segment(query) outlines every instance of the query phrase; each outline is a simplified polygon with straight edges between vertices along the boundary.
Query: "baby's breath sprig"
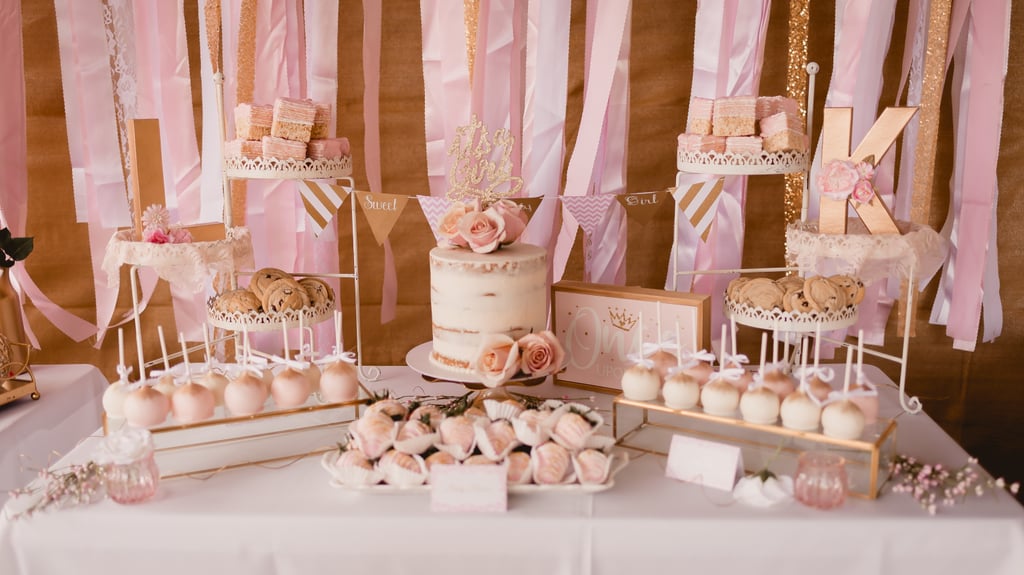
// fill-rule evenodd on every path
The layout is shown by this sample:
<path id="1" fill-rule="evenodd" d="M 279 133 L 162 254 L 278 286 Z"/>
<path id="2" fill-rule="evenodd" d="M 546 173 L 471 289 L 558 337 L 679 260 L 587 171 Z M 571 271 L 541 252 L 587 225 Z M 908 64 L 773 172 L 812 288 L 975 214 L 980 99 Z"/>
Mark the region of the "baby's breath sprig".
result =
<path id="1" fill-rule="evenodd" d="M 1018 482 L 1008 483 L 1001 477 L 993 479 L 982 471 L 978 466 L 978 460 L 972 457 L 961 467 L 949 470 L 940 464 L 928 464 L 902 454 L 896 456 L 890 464 L 891 479 L 894 483 L 892 489 L 893 493 L 908 493 L 931 515 L 935 515 L 940 506 L 949 507 L 965 500 L 969 495 L 982 496 L 987 490 L 1004 489 L 1015 495 L 1019 492 L 1020 486 Z"/>

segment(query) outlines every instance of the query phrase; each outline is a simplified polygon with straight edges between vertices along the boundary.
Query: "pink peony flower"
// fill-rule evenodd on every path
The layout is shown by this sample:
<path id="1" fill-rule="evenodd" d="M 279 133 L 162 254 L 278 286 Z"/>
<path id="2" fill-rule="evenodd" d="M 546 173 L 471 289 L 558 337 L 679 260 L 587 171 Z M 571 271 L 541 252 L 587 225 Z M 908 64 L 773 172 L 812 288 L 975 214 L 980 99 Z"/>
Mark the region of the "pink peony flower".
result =
<path id="1" fill-rule="evenodd" d="M 851 197 L 855 201 L 862 203 L 869 203 L 876 193 L 870 180 L 862 179 L 854 186 Z"/>
<path id="2" fill-rule="evenodd" d="M 520 365 L 521 371 L 528 375 L 539 377 L 547 376 L 560 368 L 565 358 L 565 353 L 560 343 L 553 333 L 549 331 L 528 334 L 519 339 L 518 343 L 521 354 Z"/>
<path id="3" fill-rule="evenodd" d="M 170 237 L 161 229 L 158 228 L 154 229 L 148 229 L 144 231 L 143 239 L 144 241 L 156 244 L 163 244 L 172 243 Z"/>
<path id="4" fill-rule="evenodd" d="M 173 227 L 168 230 L 167 234 L 171 243 L 192 243 L 192 238 L 191 234 L 188 229 L 180 227 Z"/>
<path id="5" fill-rule="evenodd" d="M 488 211 L 493 211 L 504 220 L 505 226 L 505 238 L 502 243 L 505 244 L 510 244 L 518 240 L 524 231 L 529 221 L 527 215 L 520 204 L 510 200 L 503 199 L 494 203 L 489 207 Z"/>
<path id="6" fill-rule="evenodd" d="M 824 196 L 837 200 L 846 200 L 852 192 L 855 185 L 860 178 L 860 174 L 851 162 L 834 160 L 825 164 L 816 181 Z"/>
<path id="7" fill-rule="evenodd" d="M 481 378 L 483 384 L 489 387 L 496 387 L 510 380 L 516 373 L 519 367 L 519 348 L 517 342 L 507 335 L 501 334 L 489 334 L 482 339 L 479 351 L 472 367 L 474 372 Z"/>
<path id="8" fill-rule="evenodd" d="M 482 212 L 468 212 L 458 221 L 457 228 L 461 236 L 465 239 L 472 250 L 478 253 L 489 253 L 498 249 L 505 236 L 505 224 L 503 219 L 490 209 Z"/>
<path id="9" fill-rule="evenodd" d="M 870 163 L 862 161 L 857 163 L 855 167 L 861 179 L 872 180 L 875 174 L 875 168 Z"/>
<path id="10" fill-rule="evenodd" d="M 466 215 L 469 211 L 469 206 L 461 202 L 453 202 L 446 213 L 442 217 L 437 230 L 441 238 L 439 245 L 443 242 L 447 242 L 448 245 L 442 247 L 467 247 L 468 244 L 466 240 L 460 233 L 457 226 L 462 217 Z"/>

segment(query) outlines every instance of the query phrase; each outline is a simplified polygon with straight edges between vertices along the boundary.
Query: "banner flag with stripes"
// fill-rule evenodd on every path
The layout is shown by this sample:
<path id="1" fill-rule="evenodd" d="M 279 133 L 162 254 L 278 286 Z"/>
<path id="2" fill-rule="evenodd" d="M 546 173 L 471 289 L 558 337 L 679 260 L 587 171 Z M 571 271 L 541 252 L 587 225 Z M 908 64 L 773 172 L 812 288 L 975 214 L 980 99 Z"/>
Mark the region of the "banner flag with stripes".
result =
<path id="1" fill-rule="evenodd" d="M 346 188 L 338 185 L 318 182 L 313 180 L 302 180 L 299 187 L 302 200 L 306 211 L 310 218 L 314 230 L 314 234 L 317 238 L 329 224 L 349 192 Z"/>
<path id="2" fill-rule="evenodd" d="M 706 242 L 717 210 L 717 206 L 724 186 L 724 178 L 719 178 L 694 184 L 683 191 L 677 189 L 677 193 L 681 196 L 678 202 L 679 207 L 702 240 Z"/>

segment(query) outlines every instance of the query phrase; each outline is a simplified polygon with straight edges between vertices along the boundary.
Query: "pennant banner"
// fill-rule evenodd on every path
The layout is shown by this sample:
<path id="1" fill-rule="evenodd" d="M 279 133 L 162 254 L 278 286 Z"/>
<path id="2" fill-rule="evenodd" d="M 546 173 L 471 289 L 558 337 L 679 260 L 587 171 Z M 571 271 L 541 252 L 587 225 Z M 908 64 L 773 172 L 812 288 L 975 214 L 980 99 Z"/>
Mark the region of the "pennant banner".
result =
<path id="1" fill-rule="evenodd" d="M 724 177 L 700 183 L 694 184 L 685 189 L 677 188 L 676 193 L 679 208 L 700 237 L 702 241 L 706 242 L 713 222 L 724 185 Z"/>
<path id="2" fill-rule="evenodd" d="M 443 196 L 416 196 L 421 209 L 436 240 L 441 239 L 437 231 L 442 217 L 447 211 L 452 201 Z"/>
<path id="3" fill-rule="evenodd" d="M 318 237 L 330 223 L 339 208 L 348 194 L 348 190 L 338 185 L 318 182 L 311 180 L 302 180 L 299 189 L 303 204 L 313 227 L 314 235 Z"/>
<path id="4" fill-rule="evenodd" d="M 563 196 L 562 201 L 564 206 L 571 216 L 588 236 L 592 234 L 606 217 L 609 207 L 615 200 L 616 196 L 611 194 L 605 195 L 579 196 Z"/>
<path id="5" fill-rule="evenodd" d="M 664 201 L 670 197 L 669 193 L 665 191 L 658 191 L 656 192 L 647 192 L 620 194 L 616 196 L 617 200 L 626 211 L 627 215 L 638 220 L 642 223 L 646 223 L 650 221 L 658 210 L 664 205 Z"/>
<path id="6" fill-rule="evenodd" d="M 375 239 L 379 245 L 383 245 L 408 202 L 410 196 L 392 194 L 376 193 L 361 191 L 355 191 L 357 199 L 363 210 Z"/>

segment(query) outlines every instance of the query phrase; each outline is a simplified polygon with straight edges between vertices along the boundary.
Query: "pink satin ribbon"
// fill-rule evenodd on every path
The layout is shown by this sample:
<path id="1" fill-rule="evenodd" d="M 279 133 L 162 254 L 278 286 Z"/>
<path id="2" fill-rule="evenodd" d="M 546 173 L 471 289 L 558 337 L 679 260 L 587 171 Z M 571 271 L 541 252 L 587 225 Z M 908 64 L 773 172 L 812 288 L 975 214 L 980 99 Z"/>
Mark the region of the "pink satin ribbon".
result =
<path id="1" fill-rule="evenodd" d="M 590 46 L 591 52 L 587 73 L 582 115 L 575 149 L 569 161 L 564 196 L 583 196 L 589 192 L 595 170 L 603 128 L 607 113 L 620 51 L 631 6 L 629 2 L 591 0 L 588 4 L 588 12 L 594 15 L 593 33 L 589 35 L 594 41 Z M 556 282 L 561 279 L 577 232 L 577 226 L 573 221 L 563 219 L 554 254 L 553 278 Z"/>
<path id="2" fill-rule="evenodd" d="M 998 187 L 996 172 L 1002 123 L 1003 93 L 1008 59 L 1010 6 L 1009 1 L 973 2 L 955 2 L 951 31 L 950 52 L 956 50 L 953 39 L 965 41 L 956 59 L 958 85 L 954 90 L 957 119 L 955 132 L 957 141 L 954 171 L 954 202 L 958 205 L 953 228 L 956 247 L 946 271 L 952 277 L 944 276 L 934 310 L 948 305 L 947 334 L 954 339 L 953 348 L 973 352 L 978 338 L 978 329 L 984 307 L 986 320 L 982 340 L 990 341 L 1001 333 L 1002 320 L 995 236 L 995 212 Z M 965 35 L 960 34 L 961 26 L 966 26 Z"/>
<path id="3" fill-rule="evenodd" d="M 304 0 L 306 37 L 304 42 L 306 87 L 307 93 L 314 101 L 328 103 L 333 111 L 332 121 L 328 125 L 328 135 L 334 138 L 336 131 L 337 112 L 336 107 L 338 87 L 338 50 L 339 4 L 334 0 Z M 308 221 L 304 218 L 304 232 L 300 246 L 300 253 L 307 254 L 304 271 L 339 272 L 339 263 L 337 229 L 337 217 L 318 238 L 308 230 Z M 334 329 L 331 322 L 324 322 L 314 326 L 314 349 L 321 354 L 328 354 L 334 341 Z M 340 294 L 340 281 L 336 278 L 323 278 L 329 283 L 336 294 Z"/>
<path id="4" fill-rule="evenodd" d="M 543 196 L 555 198 L 560 194 L 565 154 L 564 132 L 567 95 L 568 58 L 571 0 L 549 0 L 529 3 L 525 74 L 526 94 L 523 118 L 522 173 L 526 195 L 532 197 Z M 557 201 L 541 201 L 521 240 L 551 249 L 556 216 L 559 212 Z"/>
<path id="5" fill-rule="evenodd" d="M 771 0 L 741 3 L 737 0 L 727 0 L 723 2 L 699 2 L 695 28 L 695 36 L 692 95 L 707 98 L 742 95 L 758 95 L 758 90 Z M 697 242 L 695 247 L 691 247 L 696 237 L 689 223 L 684 221 L 680 226 L 685 231 L 677 231 L 676 265 L 680 271 L 707 269 L 728 269 L 741 267 L 742 257 L 746 179 L 742 177 L 727 178 L 707 242 Z M 697 275 L 693 281 L 692 290 L 701 293 L 721 293 L 731 277 L 715 275 Z M 712 325 L 722 323 L 721 299 L 712 297 Z M 706 176 L 684 175 L 679 178 L 684 186 L 706 180 Z"/>

